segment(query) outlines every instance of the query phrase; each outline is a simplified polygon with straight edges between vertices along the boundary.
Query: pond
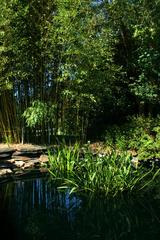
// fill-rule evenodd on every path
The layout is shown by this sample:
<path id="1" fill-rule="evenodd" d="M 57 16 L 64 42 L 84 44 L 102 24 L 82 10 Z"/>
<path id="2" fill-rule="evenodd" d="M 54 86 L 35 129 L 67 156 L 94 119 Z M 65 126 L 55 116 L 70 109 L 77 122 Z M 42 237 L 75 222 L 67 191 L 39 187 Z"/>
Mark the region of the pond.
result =
<path id="1" fill-rule="evenodd" d="M 23 179 L 10 182 L 0 185 L 0 217 L 1 221 L 0 230 L 5 239 L 28 240 L 77 240 L 95 240 L 99 239 L 112 240 L 122 239 L 149 240 L 159 239 L 160 233 L 160 199 L 159 195 L 147 197 L 122 197 L 110 199 L 104 199 L 99 197 L 91 198 L 84 196 L 69 195 L 69 189 L 62 192 L 57 191 L 52 181 L 45 177 L 40 177 L 35 179 Z"/>

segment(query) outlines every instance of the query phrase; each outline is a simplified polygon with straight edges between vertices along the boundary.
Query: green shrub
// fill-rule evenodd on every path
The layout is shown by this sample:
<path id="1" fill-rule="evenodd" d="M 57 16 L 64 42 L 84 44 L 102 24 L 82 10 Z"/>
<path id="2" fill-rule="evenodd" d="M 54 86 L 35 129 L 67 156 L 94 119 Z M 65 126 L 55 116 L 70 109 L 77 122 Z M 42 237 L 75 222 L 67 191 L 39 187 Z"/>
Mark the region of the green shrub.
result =
<path id="1" fill-rule="evenodd" d="M 128 118 L 126 123 L 120 126 L 113 125 L 113 126 L 107 128 L 106 132 L 105 133 L 105 140 L 107 145 L 111 145 L 115 148 L 123 150 L 133 150 L 137 151 L 137 152 L 139 159 L 143 159 L 156 157 L 160 157 L 160 119 L 158 116 L 157 118 L 145 117 L 140 116 L 136 117 L 132 117 Z"/>

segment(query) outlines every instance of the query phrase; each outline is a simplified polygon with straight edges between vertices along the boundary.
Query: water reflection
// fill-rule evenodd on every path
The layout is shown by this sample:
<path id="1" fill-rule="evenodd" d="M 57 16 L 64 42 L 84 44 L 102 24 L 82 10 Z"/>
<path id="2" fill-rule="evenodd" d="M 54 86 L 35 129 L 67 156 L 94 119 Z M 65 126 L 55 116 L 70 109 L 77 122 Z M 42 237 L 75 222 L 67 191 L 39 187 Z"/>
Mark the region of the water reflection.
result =
<path id="1" fill-rule="evenodd" d="M 21 239 L 28 240 L 51 240 L 67 240 L 86 240 L 103 239 L 107 240 L 128 239 L 134 240 L 145 239 L 150 240 L 159 239 L 160 233 L 160 200 L 152 197 L 148 198 L 124 198 L 109 200 L 105 200 L 98 197 L 95 199 L 91 199 L 84 197 L 79 197 L 75 195 L 70 196 L 68 190 L 58 193 L 52 182 L 44 178 L 38 178 L 40 179 L 24 180 L 9 183 L 0 186 L 0 198 L 1 236 L 4 234 L 5 238 L 9 237 L 17 240 Z"/>
<path id="2" fill-rule="evenodd" d="M 69 238 L 72 239 L 72 230 L 71 232 L 72 224 L 75 219 L 75 209 L 79 208 L 81 201 L 77 197 L 73 196 L 71 197 L 68 190 L 60 193 L 56 191 L 56 190 L 52 183 L 46 179 L 38 178 L 40 179 L 36 179 L 25 181 L 18 181 L 10 183 L 0 186 L 1 212 L 1 226 L 2 232 L 5 228 L 5 234 L 10 234 L 9 229 L 11 226 L 16 239 L 63 239 L 63 234 L 68 235 Z M 4 217 L 4 221 L 2 220 Z M 10 224 L 10 226 L 6 226 Z"/>

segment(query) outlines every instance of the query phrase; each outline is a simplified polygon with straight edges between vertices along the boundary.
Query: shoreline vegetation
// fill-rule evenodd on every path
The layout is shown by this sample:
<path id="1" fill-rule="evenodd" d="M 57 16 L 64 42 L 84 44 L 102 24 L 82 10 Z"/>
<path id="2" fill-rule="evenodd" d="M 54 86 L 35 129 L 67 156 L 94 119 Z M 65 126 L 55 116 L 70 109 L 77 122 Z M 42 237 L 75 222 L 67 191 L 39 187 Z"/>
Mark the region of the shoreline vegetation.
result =
<path id="1" fill-rule="evenodd" d="M 104 196 L 111 196 L 113 197 L 119 194 L 124 193 L 131 194 L 136 193 L 140 195 L 150 192 L 156 191 L 156 189 L 160 180 L 160 169 L 153 160 L 150 165 L 146 165 L 144 161 L 137 161 L 137 153 L 133 151 L 126 151 L 122 149 L 116 149 L 102 142 L 96 142 L 92 143 L 88 142 L 89 143 L 81 145 L 77 143 L 69 145 L 62 143 L 58 145 L 43 146 L 31 144 L 0 144 L 0 150 L 8 148 L 13 149 L 17 148 L 17 151 L 35 151 L 35 149 L 46 148 L 46 153 L 45 157 L 43 156 L 44 161 L 41 162 L 43 166 L 50 174 L 52 181 L 54 181 L 58 189 L 61 190 L 68 188 L 70 189 L 70 194 L 74 192 L 96 194 Z M 48 157 L 46 162 L 46 155 Z"/>
<path id="2" fill-rule="evenodd" d="M 39 144 L 52 143 L 55 136 L 77 136 L 84 142 L 89 139 L 99 138 L 115 125 L 120 126 L 129 118 L 129 122 L 136 116 L 146 118 L 150 117 L 156 124 L 160 106 L 160 66 L 156 63 L 160 62 L 160 50 L 159 37 L 160 33 L 159 22 L 159 14 L 160 4 L 159 0 L 154 0 L 154 4 L 149 5 L 146 0 L 139 1 L 115 0 L 117 1 L 99 0 L 92 1 L 62 0 L 55 1 L 47 0 L 16 1 L 12 0 L 0 0 L 1 13 L 0 22 L 0 55 L 1 59 L 0 68 L 0 142 L 34 142 Z M 160 132 L 157 127 L 156 133 Z"/>
<path id="3" fill-rule="evenodd" d="M 70 146 L 66 146 L 62 144 L 62 146 L 59 146 L 54 152 L 49 152 L 49 171 L 52 175 L 52 179 L 57 183 L 60 189 L 70 188 L 70 193 L 75 192 L 90 192 L 90 193 L 108 196 L 116 196 L 117 194 L 126 192 L 129 193 L 135 193 L 142 194 L 149 191 L 153 191 L 157 186 L 160 179 L 160 168 L 157 168 L 153 162 L 151 167 L 149 168 L 142 165 L 138 167 L 133 166 L 131 162 L 133 158 L 129 152 L 125 151 L 118 151 L 111 149 L 106 153 L 103 152 L 95 153 L 90 149 L 89 145 L 85 145 L 85 147 L 80 148 L 78 144 Z"/>
<path id="4" fill-rule="evenodd" d="M 61 183 L 66 182 L 71 186 L 72 191 L 92 191 L 110 193 L 114 195 L 121 191 L 131 191 L 135 189 L 145 189 L 152 185 L 152 180 L 157 181 L 159 175 L 160 161 L 160 64 L 160 46 L 159 41 L 160 31 L 159 22 L 160 0 L 153 0 L 153 4 L 145 0 L 138 1 L 118 0 L 60 0 L 56 1 L 46 0 L 0 0 L 1 15 L 0 22 L 0 142 L 5 142 L 9 146 L 14 146 L 14 143 L 32 143 L 44 145 L 49 149 L 50 170 L 54 179 L 59 178 Z M 15 160 L 15 167 L 22 165 L 26 168 L 26 163 Z M 92 148 L 93 152 L 85 146 L 88 140 L 92 142 L 88 145 Z M 51 144 L 55 147 L 55 151 L 50 149 Z M 79 146 L 73 143 L 76 142 L 80 142 Z M 101 143 L 97 145 L 93 142 Z M 25 145 L 21 145 L 25 150 Z M 7 155 L 3 155 L 2 159 Z"/>
<path id="5" fill-rule="evenodd" d="M 112 240 L 125 239 L 158 239 L 160 232 L 160 120 L 160 0 L 30 0 L 0 0 L 0 162 L 0 185 L 5 192 L 0 194 L 1 205 L 0 212 L 6 236 L 10 233 L 16 235 L 15 239 L 68 239 L 72 240 L 67 233 L 72 233 L 75 226 L 77 234 L 72 237 L 78 240 L 108 239 Z M 135 214 L 137 200 L 140 202 L 137 214 Z M 124 202 L 121 198 L 129 202 L 130 207 Z M 24 229 L 22 237 L 18 232 Z M 134 218 L 130 220 L 130 210 Z M 88 237 L 90 227 L 92 236 Z M 77 199 L 81 201 L 83 205 L 78 204 Z M 90 205 L 87 211 L 85 204 Z M 105 201 L 104 208 L 101 200 Z M 119 211 L 122 206 L 124 211 Z"/>

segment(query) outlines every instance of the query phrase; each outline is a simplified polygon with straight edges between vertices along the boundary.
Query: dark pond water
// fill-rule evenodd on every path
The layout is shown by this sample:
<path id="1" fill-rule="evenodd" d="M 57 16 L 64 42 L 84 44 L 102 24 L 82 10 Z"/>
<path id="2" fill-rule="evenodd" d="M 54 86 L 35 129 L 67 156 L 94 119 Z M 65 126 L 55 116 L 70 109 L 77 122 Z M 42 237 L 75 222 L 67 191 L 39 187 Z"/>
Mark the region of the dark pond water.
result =
<path id="1" fill-rule="evenodd" d="M 79 197 L 75 195 L 69 195 L 69 191 L 61 192 L 57 192 L 52 182 L 45 178 L 37 178 L 39 179 L 21 180 L 0 185 L 0 216 L 1 222 L 0 229 L 1 239 L 32 240 L 85 240 L 95 240 L 99 239 L 112 240 L 123 239 L 134 240 L 140 240 L 145 239 L 156 240 L 160 239 L 160 199 L 158 193 L 156 197 L 134 198 L 136 197 L 121 199 L 106 200 L 98 198 L 94 199 L 90 199 L 85 197 Z"/>

